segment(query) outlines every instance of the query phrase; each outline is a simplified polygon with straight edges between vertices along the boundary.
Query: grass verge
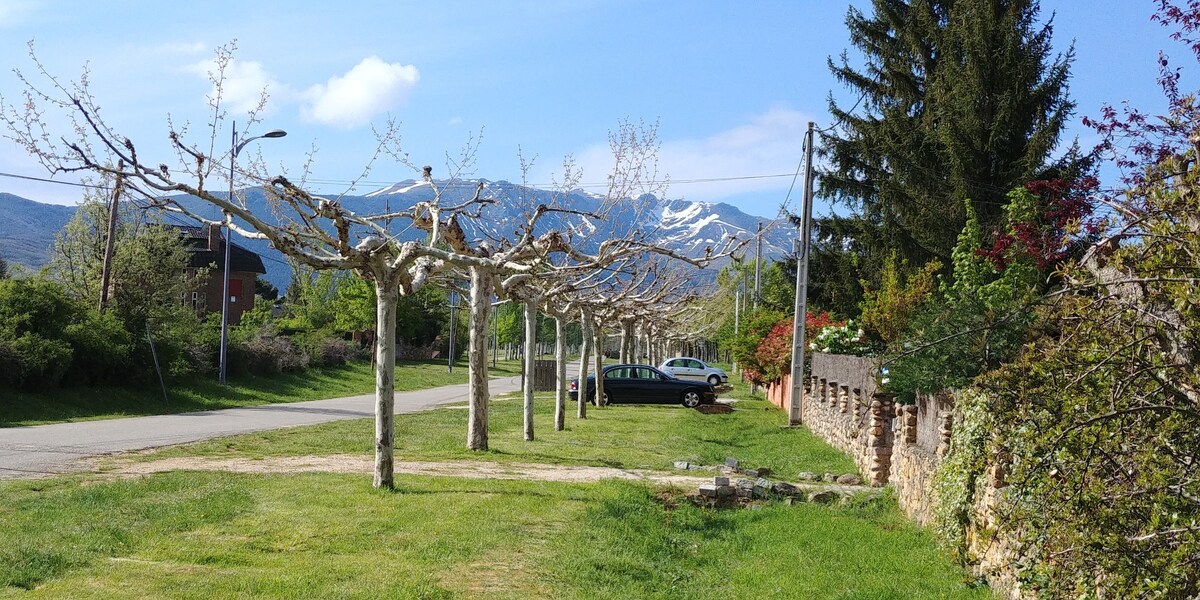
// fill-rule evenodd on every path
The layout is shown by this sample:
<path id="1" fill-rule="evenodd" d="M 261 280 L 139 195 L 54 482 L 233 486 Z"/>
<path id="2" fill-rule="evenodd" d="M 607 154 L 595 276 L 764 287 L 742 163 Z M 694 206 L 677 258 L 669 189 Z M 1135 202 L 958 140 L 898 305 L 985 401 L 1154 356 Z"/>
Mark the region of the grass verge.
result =
<path id="1" fill-rule="evenodd" d="M 155 598 L 271 597 L 304 598 L 624 598 L 777 597 L 806 598 L 985 598 L 986 591 L 966 588 L 962 574 L 937 553 L 928 535 L 902 520 L 890 499 L 842 507 L 766 505 L 759 510 L 716 511 L 667 502 L 646 487 L 627 483 L 573 484 L 401 477 L 395 492 L 373 490 L 362 476 L 323 474 L 262 476 L 215 473 L 169 473 L 125 481 L 97 482 L 77 478 L 0 484 L 0 516 L 8 526 L 0 530 L 0 597 Z"/>

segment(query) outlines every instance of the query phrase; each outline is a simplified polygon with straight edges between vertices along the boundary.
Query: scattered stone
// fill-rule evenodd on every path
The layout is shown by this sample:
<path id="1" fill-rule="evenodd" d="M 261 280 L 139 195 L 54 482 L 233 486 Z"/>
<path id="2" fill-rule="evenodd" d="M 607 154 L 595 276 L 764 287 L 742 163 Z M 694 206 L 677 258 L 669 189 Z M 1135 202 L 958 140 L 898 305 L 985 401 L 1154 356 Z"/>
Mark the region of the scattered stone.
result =
<path id="1" fill-rule="evenodd" d="M 734 493 L 734 488 L 730 486 L 726 485 L 727 486 L 716 486 L 716 491 L 717 497 L 722 498 L 732 496 Z"/>
<path id="2" fill-rule="evenodd" d="M 772 482 L 763 478 L 759 478 L 754 483 L 753 494 L 755 498 L 766 498 L 768 494 L 772 489 Z"/>
<path id="3" fill-rule="evenodd" d="M 738 468 L 737 471 L 740 474 L 754 477 L 758 477 L 758 471 L 755 469 L 742 468 Z"/>
<path id="4" fill-rule="evenodd" d="M 839 476 L 836 480 L 837 483 L 845 485 L 861 485 L 861 478 L 854 474 L 848 474 L 850 473 Z"/>
<path id="5" fill-rule="evenodd" d="M 748 498 L 753 497 L 755 485 L 753 481 L 746 479 L 737 479 L 735 482 L 736 494 L 740 497 Z"/>
<path id="6" fill-rule="evenodd" d="M 800 494 L 800 489 L 791 484 L 784 482 L 776 482 L 772 484 L 771 489 L 776 494 L 784 496 L 794 496 Z"/>
<path id="7" fill-rule="evenodd" d="M 698 491 L 700 495 L 705 497 L 712 498 L 718 497 L 718 492 L 719 486 L 707 484 L 703 484 L 699 486 Z"/>
<path id="8" fill-rule="evenodd" d="M 837 477 L 834 473 L 823 473 L 822 481 L 829 483 L 833 483 L 836 481 Z"/>
<path id="9" fill-rule="evenodd" d="M 796 496 L 789 496 L 784 499 L 784 503 L 789 506 L 802 503 L 804 498 Z"/>
<path id="10" fill-rule="evenodd" d="M 739 465 L 738 459 L 731 457 L 727 457 L 724 461 L 724 465 L 732 469 L 737 469 Z"/>
<path id="11" fill-rule="evenodd" d="M 691 469 L 691 464 L 687 461 L 674 461 L 674 468 L 676 469 L 683 470 L 687 470 Z"/>
<path id="12" fill-rule="evenodd" d="M 819 478 L 817 474 L 810 472 L 805 471 L 798 474 L 797 479 L 801 481 L 815 481 Z"/>
<path id="13" fill-rule="evenodd" d="M 730 482 L 729 478 L 724 476 L 715 476 L 714 479 L 714 484 L 718 486 L 729 486 Z"/>
<path id="14" fill-rule="evenodd" d="M 758 477 L 767 477 L 771 475 L 772 471 L 770 468 L 764 467 L 760 467 L 755 470 Z"/>
<path id="15" fill-rule="evenodd" d="M 831 490 L 825 490 L 811 493 L 808 499 L 812 502 L 826 504 L 831 503 L 839 498 L 839 494 Z"/>

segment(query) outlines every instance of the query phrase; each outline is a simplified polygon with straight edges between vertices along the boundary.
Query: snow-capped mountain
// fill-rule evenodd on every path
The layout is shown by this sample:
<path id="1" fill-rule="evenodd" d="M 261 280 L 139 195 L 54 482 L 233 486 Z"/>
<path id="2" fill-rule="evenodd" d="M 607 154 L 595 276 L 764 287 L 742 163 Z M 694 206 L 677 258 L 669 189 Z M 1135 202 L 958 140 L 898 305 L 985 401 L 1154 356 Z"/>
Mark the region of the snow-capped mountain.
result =
<path id="1" fill-rule="evenodd" d="M 641 231 L 650 239 L 666 247 L 689 256 L 702 256 L 706 248 L 720 249 L 728 239 L 753 240 L 759 223 L 764 227 L 763 254 L 769 258 L 780 258 L 788 252 L 796 232 L 788 223 L 749 215 L 729 204 L 700 202 L 677 199 L 661 199 L 649 194 L 617 201 L 610 207 L 602 206 L 604 197 L 580 190 L 563 193 L 532 188 L 504 181 L 469 180 L 434 183 L 443 189 L 443 206 L 465 201 L 478 189 L 481 198 L 494 201 L 483 208 L 480 219 L 469 219 L 464 222 L 467 233 L 481 239 L 509 239 L 538 205 L 542 205 L 589 213 L 603 212 L 606 217 L 599 219 L 573 213 L 555 213 L 543 217 L 539 225 L 539 233 L 553 229 L 570 232 L 578 238 L 599 241 L 610 237 L 624 235 L 634 230 Z M 393 209 L 432 198 L 432 191 L 421 182 L 407 180 L 367 194 L 361 198 L 372 200 L 377 211 L 379 201 L 388 202 Z M 754 247 L 752 243 L 745 247 L 746 255 L 753 255 Z"/>
<path id="2" fill-rule="evenodd" d="M 537 189 L 503 181 L 435 181 L 442 190 L 442 204 L 448 206 L 469 200 L 476 191 L 490 203 L 483 205 L 479 217 L 461 221 L 468 236 L 476 240 L 511 241 L 539 204 L 576 212 L 552 212 L 539 220 L 538 235 L 552 229 L 568 233 L 587 250 L 607 238 L 640 231 L 652 242 L 688 256 L 701 256 L 708 247 L 719 250 L 730 237 L 751 241 L 741 251 L 749 258 L 756 252 L 753 240 L 759 222 L 764 226 L 763 255 L 772 260 L 788 254 L 797 231 L 789 224 L 746 214 L 730 204 L 661 199 L 649 194 L 613 202 L 600 219 L 578 213 L 600 213 L 604 198 L 582 190 L 565 193 Z M 75 208 L 36 203 L 0 193 L 0 206 L 15 209 L 21 201 L 35 208 L 34 212 L 57 215 L 53 226 L 31 225 L 22 235 L 29 246 L 44 250 L 26 258 L 16 253 L 15 237 L 1 240 L 0 254 L 35 268 L 43 264 L 58 228 L 68 219 Z M 432 198 L 432 192 L 425 183 L 408 180 L 359 196 L 342 196 L 337 199 L 348 210 L 362 215 L 401 210 Z M 268 272 L 265 278 L 282 290 L 291 282 L 291 268 L 280 253 L 263 240 L 234 239 L 235 243 L 261 254 Z M 261 189 L 245 189 L 246 206 L 257 215 L 274 215 Z M 398 236 L 418 240 L 424 233 L 406 228 L 409 224 L 400 218 L 391 225 Z M 198 214 L 215 215 L 214 209 L 193 198 L 192 207 Z M 183 222 L 173 217 L 167 222 Z"/>

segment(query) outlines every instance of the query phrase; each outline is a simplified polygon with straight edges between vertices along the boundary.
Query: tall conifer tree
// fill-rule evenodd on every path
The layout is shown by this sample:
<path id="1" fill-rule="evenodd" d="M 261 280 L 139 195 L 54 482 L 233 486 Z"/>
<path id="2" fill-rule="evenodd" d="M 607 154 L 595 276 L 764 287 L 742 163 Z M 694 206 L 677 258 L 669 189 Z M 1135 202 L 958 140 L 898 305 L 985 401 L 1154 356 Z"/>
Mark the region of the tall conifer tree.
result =
<path id="1" fill-rule="evenodd" d="M 864 66 L 854 67 L 846 54 L 829 63 L 833 74 L 859 97 L 849 109 L 830 98 L 830 109 L 837 122 L 821 143 L 828 166 L 821 175 L 821 196 L 849 204 L 863 221 L 861 242 L 873 252 L 898 254 L 916 268 L 935 257 L 948 265 L 951 251 L 966 220 L 965 202 L 969 200 L 986 231 L 1002 216 L 1008 190 L 1062 167 L 1050 159 L 1073 105 L 1067 97 L 1067 83 L 1073 51 L 1054 56 L 1051 46 L 1052 23 L 1039 24 L 1038 0 L 873 0 L 871 16 L 852 8 L 846 17 L 851 42 L 863 55 Z"/>

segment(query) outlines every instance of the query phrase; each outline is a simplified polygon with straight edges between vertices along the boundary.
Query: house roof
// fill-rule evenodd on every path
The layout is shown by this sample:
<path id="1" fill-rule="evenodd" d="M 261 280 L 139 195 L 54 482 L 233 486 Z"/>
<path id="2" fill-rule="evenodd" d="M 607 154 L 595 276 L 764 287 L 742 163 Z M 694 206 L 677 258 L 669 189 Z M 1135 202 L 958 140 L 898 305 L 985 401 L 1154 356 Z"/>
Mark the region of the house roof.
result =
<path id="1" fill-rule="evenodd" d="M 173 226 L 181 232 L 184 238 L 185 250 L 189 253 L 188 266 L 196 268 L 213 267 L 218 271 L 222 270 L 224 259 L 224 238 L 219 236 L 211 248 L 206 227 L 192 226 Z M 266 270 L 260 255 L 233 242 L 230 246 L 230 272 L 252 272 L 258 274 L 265 274 Z"/>

